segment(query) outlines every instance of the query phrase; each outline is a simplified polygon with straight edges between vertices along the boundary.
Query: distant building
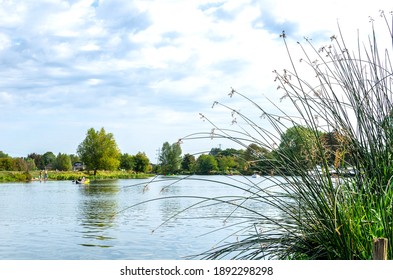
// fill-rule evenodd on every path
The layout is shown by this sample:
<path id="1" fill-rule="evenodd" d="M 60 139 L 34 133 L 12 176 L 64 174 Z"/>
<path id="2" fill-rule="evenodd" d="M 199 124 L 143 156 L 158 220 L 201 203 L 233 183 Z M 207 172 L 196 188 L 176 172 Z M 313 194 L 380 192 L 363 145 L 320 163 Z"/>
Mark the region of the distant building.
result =
<path id="1" fill-rule="evenodd" d="M 76 162 L 74 163 L 73 164 L 73 171 L 83 171 L 85 169 L 85 165 L 81 162 Z"/>

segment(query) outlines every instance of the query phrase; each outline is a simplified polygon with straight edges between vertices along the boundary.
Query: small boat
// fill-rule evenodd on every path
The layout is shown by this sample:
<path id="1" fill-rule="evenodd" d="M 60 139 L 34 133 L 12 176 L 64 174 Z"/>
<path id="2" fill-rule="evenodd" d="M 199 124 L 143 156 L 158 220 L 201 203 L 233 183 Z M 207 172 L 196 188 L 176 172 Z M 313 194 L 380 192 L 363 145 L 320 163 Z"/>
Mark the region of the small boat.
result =
<path id="1" fill-rule="evenodd" d="M 74 183 L 79 184 L 85 184 L 85 185 L 90 183 L 90 179 L 80 179 L 76 180 L 73 180 Z"/>
<path id="2" fill-rule="evenodd" d="M 252 176 L 252 178 L 258 178 L 261 176 L 257 173 L 254 173 Z"/>

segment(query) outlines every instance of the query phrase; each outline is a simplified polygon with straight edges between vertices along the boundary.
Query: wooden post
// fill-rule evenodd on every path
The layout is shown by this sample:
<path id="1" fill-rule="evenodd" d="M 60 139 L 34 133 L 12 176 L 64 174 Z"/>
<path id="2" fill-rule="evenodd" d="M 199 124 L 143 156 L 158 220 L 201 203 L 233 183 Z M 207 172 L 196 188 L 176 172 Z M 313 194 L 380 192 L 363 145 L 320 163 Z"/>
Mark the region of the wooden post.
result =
<path id="1" fill-rule="evenodd" d="M 388 240 L 387 238 L 376 238 L 374 239 L 373 240 L 373 260 L 387 260 L 387 256 Z"/>

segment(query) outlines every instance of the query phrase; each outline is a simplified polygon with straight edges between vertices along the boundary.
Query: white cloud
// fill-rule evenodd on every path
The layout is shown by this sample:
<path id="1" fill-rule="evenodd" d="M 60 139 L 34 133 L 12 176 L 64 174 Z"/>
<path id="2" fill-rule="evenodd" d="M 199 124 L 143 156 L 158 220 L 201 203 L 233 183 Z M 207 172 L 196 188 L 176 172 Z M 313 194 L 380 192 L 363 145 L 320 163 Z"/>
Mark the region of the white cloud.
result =
<path id="1" fill-rule="evenodd" d="M 0 92 L 0 106 L 2 106 L 12 103 L 14 100 L 15 99 L 14 96 L 7 92 Z"/>
<path id="2" fill-rule="evenodd" d="M 64 60 L 68 59 L 74 56 L 75 52 L 72 45 L 68 43 L 64 42 L 62 43 L 53 45 L 52 47 L 53 51 L 52 54 L 54 55 L 54 59 L 52 56 L 52 60 Z"/>
<path id="3" fill-rule="evenodd" d="M 92 79 L 88 79 L 86 83 L 91 86 L 95 86 L 99 85 L 102 81 L 100 79 L 90 78 Z"/>
<path id="4" fill-rule="evenodd" d="M 5 34 L 0 33 L 0 51 L 5 50 L 9 48 L 11 44 L 11 41 L 7 35 Z"/>

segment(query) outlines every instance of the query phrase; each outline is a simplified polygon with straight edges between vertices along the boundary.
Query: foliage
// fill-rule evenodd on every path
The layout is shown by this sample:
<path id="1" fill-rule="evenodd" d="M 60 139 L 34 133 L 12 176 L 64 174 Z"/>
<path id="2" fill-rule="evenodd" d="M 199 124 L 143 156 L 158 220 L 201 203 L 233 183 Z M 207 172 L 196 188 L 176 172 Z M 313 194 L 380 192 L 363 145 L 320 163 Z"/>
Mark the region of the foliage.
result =
<path id="1" fill-rule="evenodd" d="M 287 162 L 293 163 L 296 165 L 304 165 L 308 168 L 312 168 L 317 163 L 317 159 L 319 155 L 317 146 L 319 135 L 319 131 L 317 130 L 299 125 L 297 125 L 287 129 L 281 136 L 280 144 L 278 148 L 275 152 L 277 159 L 283 162 Z M 296 170 L 292 168 L 288 170 Z"/>
<path id="2" fill-rule="evenodd" d="M 13 158 L 14 164 L 14 169 L 12 170 L 19 171 L 28 171 L 28 166 L 26 161 L 22 158 Z"/>
<path id="3" fill-rule="evenodd" d="M 24 158 L 23 160 L 25 161 L 27 170 L 29 171 L 36 170 L 37 168 L 35 164 L 35 161 L 33 159 L 29 158 Z"/>
<path id="4" fill-rule="evenodd" d="M 237 164 L 234 157 L 232 156 L 221 156 L 217 158 L 218 169 L 223 172 L 227 174 L 230 174 L 232 170 L 236 169 L 237 165 Z"/>
<path id="5" fill-rule="evenodd" d="M 40 169 L 52 169 L 54 166 L 56 161 L 56 157 L 53 152 L 51 152 L 49 151 L 42 155 L 40 161 L 40 166 L 39 164 Z"/>
<path id="6" fill-rule="evenodd" d="M 100 131 L 95 131 L 94 128 L 90 128 L 87 133 L 86 137 L 82 143 L 78 146 L 77 153 L 80 158 L 89 169 L 94 171 L 95 176 L 98 170 L 114 170 L 118 168 L 120 164 L 120 151 L 117 145 L 112 133 L 106 133 L 103 127 Z"/>
<path id="7" fill-rule="evenodd" d="M 149 172 L 150 164 L 149 158 L 147 157 L 145 153 L 139 152 L 135 155 L 135 164 L 134 171 L 140 173 L 145 173 Z"/>
<path id="8" fill-rule="evenodd" d="M 48 176 L 49 180 L 70 181 L 70 182 L 79 178 L 84 177 L 89 178 L 93 184 L 94 180 L 123 179 L 143 179 L 150 178 L 153 174 L 138 174 L 132 171 L 99 171 L 96 176 L 92 176 L 87 173 L 79 171 L 48 171 Z M 39 171 L 25 172 L 27 171 L 0 171 L 0 182 L 27 182 L 33 180 L 39 180 Z"/>
<path id="9" fill-rule="evenodd" d="M 8 157 L 6 158 L 0 158 L 0 171 L 24 171 L 35 170 L 36 168 L 34 161 L 30 158 L 14 158 Z"/>
<path id="10" fill-rule="evenodd" d="M 177 172 L 180 168 L 181 160 L 182 160 L 181 156 L 182 152 L 180 145 L 177 143 L 173 143 L 172 145 L 167 142 L 165 142 L 162 147 L 161 152 L 159 158 L 161 166 L 161 172 L 164 174 L 173 174 Z"/>
<path id="11" fill-rule="evenodd" d="M 341 134 L 337 131 L 332 131 L 330 132 L 326 132 L 321 134 L 321 142 L 324 147 L 325 151 L 324 159 L 326 160 L 328 165 L 337 168 L 345 168 L 345 164 L 354 165 L 353 159 L 349 158 L 351 153 L 349 144 L 351 140 Z"/>
<path id="12" fill-rule="evenodd" d="M 203 154 L 199 156 L 196 162 L 196 166 L 195 170 L 196 174 L 203 174 L 201 175 L 211 174 L 217 171 L 218 171 L 218 164 L 216 159 L 213 155 L 209 155 Z"/>
<path id="13" fill-rule="evenodd" d="M 134 170 L 135 166 L 136 166 L 135 157 L 135 156 L 130 155 L 126 153 L 125 153 L 121 155 L 120 162 L 120 169 L 129 170 Z"/>
<path id="14" fill-rule="evenodd" d="M 0 171 L 13 171 L 15 169 L 14 160 L 11 158 L 0 158 Z"/>
<path id="15" fill-rule="evenodd" d="M 81 161 L 78 155 L 72 154 L 69 155 L 69 156 L 71 160 L 71 163 L 74 164 L 75 162 L 79 162 Z"/>
<path id="16" fill-rule="evenodd" d="M 196 160 L 194 155 L 188 153 L 184 155 L 181 164 L 181 168 L 183 172 L 188 173 L 193 173 L 195 169 Z"/>
<path id="17" fill-rule="evenodd" d="M 10 156 L 7 154 L 2 151 L 0 151 L 0 158 L 7 158 Z"/>
<path id="18" fill-rule="evenodd" d="M 48 152 L 43 155 L 38 154 L 34 153 L 29 154 L 27 158 L 14 158 L 8 157 L 4 158 L 0 158 L 0 171 L 32 171 L 37 170 L 36 161 L 41 167 L 38 169 L 43 170 L 46 165 L 47 170 L 69 171 L 73 168 L 72 163 L 79 162 L 81 161 L 79 156 L 71 154 L 71 155 L 59 153 L 53 161 L 52 152 Z M 132 172 L 140 172 L 138 173 L 150 172 L 150 165 L 149 160 L 144 153 L 139 153 L 136 155 L 130 155 L 126 153 L 120 156 L 120 168 Z"/>
<path id="19" fill-rule="evenodd" d="M 69 171 L 72 169 L 72 165 L 70 156 L 66 154 L 63 154 L 59 153 L 56 158 L 55 167 L 55 169 L 62 171 Z"/>
<path id="20" fill-rule="evenodd" d="M 266 148 L 258 145 L 252 142 L 247 148 L 244 153 L 244 160 L 247 162 L 248 168 L 251 171 L 259 173 L 263 175 L 271 174 L 273 169 L 272 164 L 273 160 L 278 160 L 278 157 L 274 158 L 275 153 L 274 153 Z"/>
<path id="21" fill-rule="evenodd" d="M 0 171 L 0 182 L 27 182 L 32 180 L 32 176 L 29 172 L 25 171 L 21 172 L 14 171 L 10 171 L 4 172 L 6 171 Z"/>
<path id="22" fill-rule="evenodd" d="M 44 169 L 41 166 L 41 159 L 42 155 L 35 153 L 30 153 L 32 154 L 28 154 L 27 158 L 31 159 L 33 160 L 36 167 L 37 168 Z"/>

